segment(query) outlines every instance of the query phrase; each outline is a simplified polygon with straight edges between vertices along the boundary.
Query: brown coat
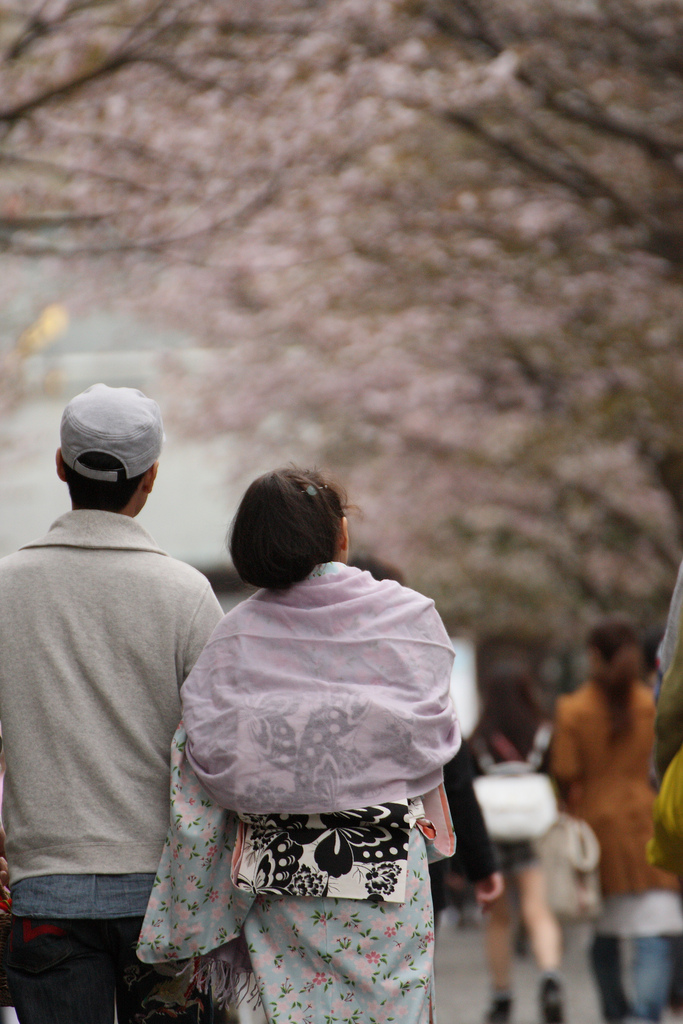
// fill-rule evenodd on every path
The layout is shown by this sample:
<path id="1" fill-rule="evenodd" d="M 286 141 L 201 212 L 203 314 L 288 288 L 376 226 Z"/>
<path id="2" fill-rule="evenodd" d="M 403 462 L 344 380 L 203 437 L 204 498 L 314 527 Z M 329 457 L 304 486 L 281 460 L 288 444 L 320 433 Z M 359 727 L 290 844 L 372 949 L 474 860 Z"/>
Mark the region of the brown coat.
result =
<path id="1" fill-rule="evenodd" d="M 640 682 L 634 685 L 631 695 L 632 726 L 627 733 L 610 742 L 610 724 L 607 702 L 598 686 L 589 681 L 572 694 L 558 699 L 551 763 L 552 774 L 569 793 L 569 811 L 589 823 L 597 835 L 601 848 L 601 880 L 604 894 L 636 893 L 652 889 L 678 889 L 675 876 L 646 864 L 645 846 L 652 833 L 652 809 L 655 793 L 650 781 L 650 768 L 654 735 L 655 706 L 651 692 Z"/>

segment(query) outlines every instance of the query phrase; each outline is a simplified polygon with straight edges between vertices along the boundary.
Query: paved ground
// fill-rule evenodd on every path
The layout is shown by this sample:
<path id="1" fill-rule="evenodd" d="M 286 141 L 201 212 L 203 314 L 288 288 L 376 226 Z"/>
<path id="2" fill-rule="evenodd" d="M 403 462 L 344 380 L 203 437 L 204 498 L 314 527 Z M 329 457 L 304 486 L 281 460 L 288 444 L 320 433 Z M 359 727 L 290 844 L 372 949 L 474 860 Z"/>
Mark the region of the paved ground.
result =
<path id="1" fill-rule="evenodd" d="M 489 997 L 489 982 L 484 962 L 483 933 L 481 926 L 456 927 L 446 920 L 441 925 L 437 936 L 436 957 L 436 979 L 438 1024 L 482 1024 Z M 589 938 L 586 928 L 573 926 L 565 929 L 565 953 L 563 967 L 567 996 L 567 1024 L 602 1024 L 593 982 L 587 963 L 586 950 Z M 538 1024 L 537 995 L 537 973 L 531 955 L 516 958 L 514 972 L 515 1009 L 513 1020 L 515 1024 Z M 683 1024 L 683 1016 L 667 1015 L 662 1024 Z"/>

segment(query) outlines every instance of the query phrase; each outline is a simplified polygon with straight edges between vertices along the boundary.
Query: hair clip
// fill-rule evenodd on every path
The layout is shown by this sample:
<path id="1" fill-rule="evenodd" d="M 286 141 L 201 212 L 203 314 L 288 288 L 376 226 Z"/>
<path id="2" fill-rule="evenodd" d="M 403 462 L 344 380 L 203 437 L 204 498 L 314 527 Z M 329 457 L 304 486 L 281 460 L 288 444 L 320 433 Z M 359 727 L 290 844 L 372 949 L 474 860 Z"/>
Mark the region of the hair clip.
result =
<path id="1" fill-rule="evenodd" d="M 318 494 L 318 490 L 314 485 L 310 484 L 305 490 L 305 493 L 311 496 L 315 496 Z"/>

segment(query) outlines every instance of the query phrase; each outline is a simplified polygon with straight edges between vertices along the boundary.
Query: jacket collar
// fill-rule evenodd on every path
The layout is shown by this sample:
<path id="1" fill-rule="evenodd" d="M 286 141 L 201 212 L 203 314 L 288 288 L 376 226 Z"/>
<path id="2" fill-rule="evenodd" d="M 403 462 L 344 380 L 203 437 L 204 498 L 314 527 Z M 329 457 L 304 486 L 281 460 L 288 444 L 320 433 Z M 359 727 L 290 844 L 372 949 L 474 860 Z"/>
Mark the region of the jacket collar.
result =
<path id="1" fill-rule="evenodd" d="M 58 546 L 98 549 L 138 550 L 152 552 L 166 556 L 167 552 L 159 547 L 149 533 L 131 517 L 117 513 L 86 509 L 67 512 L 54 522 L 45 536 L 23 546 L 22 550 L 30 548 Z"/>

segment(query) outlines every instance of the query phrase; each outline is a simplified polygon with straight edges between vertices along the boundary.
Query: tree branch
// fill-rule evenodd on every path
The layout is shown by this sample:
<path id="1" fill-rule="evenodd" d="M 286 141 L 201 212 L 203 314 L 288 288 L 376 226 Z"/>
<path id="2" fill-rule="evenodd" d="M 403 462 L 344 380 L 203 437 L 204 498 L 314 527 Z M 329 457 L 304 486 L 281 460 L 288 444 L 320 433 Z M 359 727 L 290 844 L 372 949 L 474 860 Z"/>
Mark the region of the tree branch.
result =
<path id="1" fill-rule="evenodd" d="M 683 263 L 683 233 L 678 228 L 660 222 L 647 211 L 631 205 L 606 182 L 588 168 L 578 163 L 561 145 L 543 134 L 536 124 L 534 129 L 555 150 L 549 154 L 550 159 L 544 159 L 534 154 L 507 133 L 489 128 L 472 116 L 456 110 L 447 110 L 434 113 L 446 122 L 468 130 L 490 145 L 511 157 L 519 164 L 527 167 L 547 180 L 564 186 L 583 199 L 601 197 L 609 200 L 620 219 L 627 224 L 636 225 L 641 224 L 648 232 L 647 248 L 673 263 Z"/>
<path id="2" fill-rule="evenodd" d="M 14 217 L 0 216 L 0 235 L 9 236 L 18 231 L 54 229 L 60 228 L 66 225 L 79 225 L 99 223 L 111 217 L 111 213 L 93 214 L 65 214 L 47 214 L 18 216 Z"/>
<path id="3" fill-rule="evenodd" d="M 92 179 L 104 181 L 114 185 L 120 185 L 132 191 L 146 192 L 164 198 L 169 195 L 164 191 L 131 179 L 92 169 L 63 164 L 58 162 L 35 158 L 0 150 L 0 163 L 5 162 L 34 168 L 45 173 L 61 175 L 68 177 L 86 177 Z"/>
<path id="4" fill-rule="evenodd" d="M 623 201 L 610 189 L 592 175 L 590 171 L 580 166 L 558 147 L 559 163 L 541 159 L 526 149 L 508 133 L 487 127 L 483 122 L 468 114 L 452 109 L 434 112 L 445 122 L 467 130 L 489 144 L 513 157 L 516 162 L 526 166 L 547 180 L 563 185 L 583 198 L 593 198 L 597 195 L 606 195 L 621 209 Z"/>
<path id="5" fill-rule="evenodd" d="M 647 151 L 652 158 L 665 162 L 678 176 L 683 176 L 683 169 L 674 161 L 683 149 L 683 139 L 672 137 L 666 138 L 640 125 L 636 125 L 614 115 L 599 106 L 581 89 L 576 80 L 559 82 L 555 71 L 553 82 L 523 64 L 517 70 L 516 77 L 537 92 L 541 104 L 571 119 L 619 139 L 629 140 Z M 479 5 L 472 4 L 467 0 L 456 0 L 448 14 L 433 6 L 430 12 L 431 20 L 448 35 L 462 36 L 485 45 L 495 57 L 500 55 L 508 44 L 493 28 Z M 623 29 L 628 29 L 640 46 L 661 42 L 660 38 L 646 29 L 647 21 L 642 18 L 636 23 L 624 16 L 623 4 L 622 0 L 618 6 L 608 2 L 609 17 Z M 464 25 L 454 20 L 454 8 L 460 6 L 470 22 Z M 659 66 L 662 60 L 649 53 L 647 60 L 647 68 Z"/>
<path id="6" fill-rule="evenodd" d="M 203 90 L 219 89 L 224 92 L 228 92 L 220 78 L 208 78 L 186 69 L 170 57 L 163 54 L 154 54 L 149 53 L 138 53 L 135 58 L 136 62 L 156 65 L 184 84 L 191 85 Z M 231 96 L 239 93 L 230 91 Z"/>
<path id="7" fill-rule="evenodd" d="M 92 81 L 111 75 L 133 61 L 142 47 L 148 45 L 157 37 L 168 29 L 169 24 L 153 27 L 146 33 L 141 33 L 167 6 L 167 0 L 159 0 L 152 9 L 130 28 L 120 42 L 105 59 L 89 69 L 76 74 L 61 82 L 53 84 L 11 107 L 0 110 L 0 123 L 11 124 L 40 107 L 48 104 L 54 100 L 71 94 Z"/>
<path id="8" fill-rule="evenodd" d="M 36 42 L 51 34 L 68 21 L 71 16 L 90 7 L 101 7 L 106 0 L 75 0 L 56 17 L 50 20 L 43 17 L 43 13 L 48 6 L 49 0 L 44 0 L 37 10 L 29 16 L 21 32 L 2 57 L 0 62 L 12 62 L 22 56 Z M 116 2 L 116 0 L 109 0 L 109 2 Z"/>
<path id="9" fill-rule="evenodd" d="M 13 123 L 30 113 L 34 110 L 49 103 L 53 100 L 67 95 L 76 91 L 91 81 L 104 77 L 119 70 L 131 61 L 130 55 L 117 55 L 109 58 L 90 70 L 83 72 L 55 85 L 50 86 L 26 100 L 20 102 L 13 107 L 0 109 L 0 121 L 9 124 Z"/>
<path id="10" fill-rule="evenodd" d="M 520 69 L 517 76 L 535 90 L 542 104 L 573 121 L 618 139 L 631 142 L 647 152 L 652 158 L 664 163 L 679 176 L 683 176 L 683 171 L 674 160 L 683 149 L 683 140 L 672 136 L 667 138 L 615 115 L 598 106 L 575 82 L 556 82 L 550 83 L 528 69 Z"/>

